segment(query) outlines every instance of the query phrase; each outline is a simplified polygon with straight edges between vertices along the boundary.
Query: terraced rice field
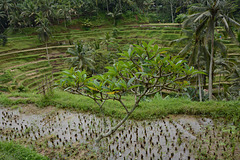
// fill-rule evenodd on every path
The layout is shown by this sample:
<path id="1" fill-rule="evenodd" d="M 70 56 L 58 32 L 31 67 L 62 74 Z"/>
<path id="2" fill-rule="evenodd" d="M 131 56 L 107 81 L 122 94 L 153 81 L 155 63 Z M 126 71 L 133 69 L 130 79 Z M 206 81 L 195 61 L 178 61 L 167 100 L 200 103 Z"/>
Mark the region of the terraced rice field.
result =
<path id="1" fill-rule="evenodd" d="M 0 49 L 0 90 L 15 90 L 22 86 L 26 87 L 29 89 L 36 89 L 37 85 L 43 81 L 44 75 L 51 77 L 52 73 L 56 79 L 59 79 L 59 74 L 61 70 L 68 67 L 64 62 L 69 55 L 65 53 L 68 47 L 74 46 L 67 44 L 69 40 L 74 42 L 83 40 L 86 41 L 94 41 L 103 38 L 105 33 L 109 32 L 111 34 L 114 28 L 97 28 L 90 31 L 82 31 L 75 29 L 70 30 L 68 33 L 60 33 L 54 35 L 49 43 L 50 65 L 47 62 L 45 47 L 41 47 L 37 39 L 37 36 L 31 36 L 11 37 L 9 39 L 9 44 L 17 43 L 15 44 L 27 43 L 33 45 L 27 46 L 23 45 L 21 49 L 11 48 L 7 47 Z M 102 45 L 98 53 L 107 54 L 110 56 L 117 52 L 116 48 L 119 47 L 123 50 L 127 50 L 130 44 L 138 43 L 142 41 L 150 41 L 151 39 L 155 39 L 157 44 L 163 47 L 169 47 L 169 43 L 173 40 L 181 37 L 181 29 L 178 24 L 171 24 L 167 25 L 159 24 L 149 24 L 145 25 L 129 25 L 118 27 L 118 34 L 114 41 L 118 46 L 110 46 L 110 51 L 106 51 L 106 45 Z M 232 43 L 230 39 L 223 39 L 222 41 L 228 48 L 228 54 L 229 58 L 237 58 L 239 62 L 240 48 L 236 44 Z M 170 52 L 176 53 L 184 46 L 178 46 L 173 48 Z M 66 37 L 70 35 L 70 39 Z M 215 83 L 216 86 L 219 83 Z"/>
<path id="2" fill-rule="evenodd" d="M 72 112 L 61 110 L 51 107 L 40 109 L 34 106 L 29 106 L 18 109 L 14 109 L 0 108 L 0 117 L 1 121 L 0 126 L 0 140 L 6 141 L 11 140 L 23 142 L 33 146 L 46 155 L 48 151 L 52 151 L 51 158 L 63 158 L 77 159 L 84 155 L 87 156 L 91 152 L 83 153 L 80 148 L 84 146 L 87 148 L 88 144 L 91 144 L 89 149 L 94 151 L 91 156 L 98 159 L 234 159 L 240 159 L 240 134 L 236 129 L 236 125 L 225 123 L 222 119 L 214 120 L 202 117 L 181 115 L 175 116 L 170 116 L 163 119 L 159 119 L 152 121 L 136 121 L 130 120 L 120 128 L 118 132 L 109 138 L 103 140 L 100 144 L 96 144 L 94 140 L 104 129 L 104 123 L 103 118 L 96 117 L 95 115 Z M 108 117 L 106 120 L 108 125 L 107 129 L 119 121 Z M 94 157 L 96 153 L 97 157 Z"/>
<path id="3" fill-rule="evenodd" d="M 49 107 L 42 109 L 38 108 L 33 105 L 17 108 L 19 109 L 0 108 L 0 141 L 7 141 L 11 140 L 20 142 L 32 146 L 39 152 L 47 155 L 53 159 L 79 159 L 86 156 L 90 159 L 192 159 L 240 159 L 240 134 L 236 124 L 226 122 L 222 119 L 212 119 L 203 117 L 182 115 L 174 116 L 169 116 L 165 118 L 152 121 L 136 121 L 130 120 L 125 124 L 112 136 L 103 140 L 100 144 L 96 144 L 94 140 L 104 130 L 103 119 L 93 115 L 67 111 Z M 53 76 L 55 80 L 59 79 L 59 75 L 62 70 L 68 67 L 64 60 L 70 56 L 66 54 L 66 49 L 74 45 L 69 45 L 67 36 L 70 36 L 70 41 L 93 41 L 104 37 L 107 32 L 112 33 L 113 28 L 97 28 L 90 31 L 82 31 L 73 29 L 66 33 L 61 33 L 53 36 L 49 44 L 50 65 L 48 62 L 45 49 L 37 40 L 37 36 L 9 37 L 9 44 L 27 43 L 18 48 L 0 48 L 0 91 L 15 90 L 24 87 L 34 91 L 46 76 L 51 77 Z M 119 46 L 110 45 L 109 51 L 106 51 L 106 45 L 102 45 L 98 53 L 109 56 L 113 56 L 117 52 L 116 48 L 120 46 L 123 50 L 128 48 L 130 44 L 148 41 L 155 39 L 157 44 L 163 47 L 169 47 L 169 43 L 173 40 L 181 37 L 181 29 L 178 24 L 167 26 L 156 24 L 150 24 L 146 25 L 133 25 L 123 26 L 118 28 L 119 32 L 117 36 L 114 40 Z M 240 59 L 240 48 L 228 39 L 223 39 L 222 41 L 228 48 L 228 57 Z M 106 118 L 107 124 L 106 130 L 117 123 L 118 119 Z M 171 53 L 176 53 L 184 46 L 177 46 L 169 50 Z M 230 83 L 221 81 L 221 83 Z M 218 81 L 213 84 L 217 85 Z"/>

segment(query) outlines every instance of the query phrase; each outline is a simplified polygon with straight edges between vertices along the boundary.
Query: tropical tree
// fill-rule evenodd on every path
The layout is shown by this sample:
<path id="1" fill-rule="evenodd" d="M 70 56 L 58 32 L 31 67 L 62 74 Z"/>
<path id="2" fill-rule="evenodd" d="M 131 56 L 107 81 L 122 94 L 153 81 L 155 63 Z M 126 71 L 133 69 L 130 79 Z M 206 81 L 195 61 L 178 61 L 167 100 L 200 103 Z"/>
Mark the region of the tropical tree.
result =
<path id="1" fill-rule="evenodd" d="M 150 7 L 154 5 L 154 4 L 153 0 L 145 0 L 143 3 L 147 11 L 147 16 L 149 12 L 149 10 L 152 8 Z"/>
<path id="2" fill-rule="evenodd" d="M 60 6 L 60 9 L 58 10 L 58 14 L 62 16 L 64 18 L 65 26 L 66 28 L 67 26 L 67 20 L 71 20 L 71 13 L 74 11 L 70 8 L 70 4 L 68 5 L 64 5 Z"/>
<path id="3" fill-rule="evenodd" d="M 197 25 L 196 33 L 196 37 L 200 37 L 198 36 L 203 33 L 203 29 L 205 32 L 204 45 L 211 50 L 209 54 L 210 54 L 209 75 L 209 82 L 208 86 L 209 96 L 209 100 L 213 99 L 212 98 L 213 72 L 214 52 L 214 42 L 215 44 L 214 38 L 214 34 L 216 31 L 216 25 L 219 23 L 223 24 L 225 28 L 226 33 L 235 39 L 235 36 L 230 25 L 235 25 L 240 27 L 240 24 L 231 18 L 227 16 L 227 15 L 224 11 L 227 2 L 224 0 L 208 0 L 210 1 L 206 1 L 206 5 L 198 6 L 192 6 L 190 9 L 190 14 L 191 14 L 186 21 L 185 21 L 183 26 L 186 27 L 193 24 Z M 209 47 L 208 45 L 210 41 L 211 45 Z"/>
<path id="4" fill-rule="evenodd" d="M 103 108 L 106 101 L 111 100 L 119 102 L 125 110 L 126 114 L 124 118 L 116 125 L 103 131 L 96 140 L 98 142 L 103 138 L 107 137 L 115 133 L 118 129 L 140 105 L 140 103 L 144 96 L 150 96 L 160 92 L 164 89 L 172 91 L 178 91 L 175 87 L 176 85 L 180 88 L 185 87 L 190 84 L 185 80 L 192 75 L 199 73 L 192 67 L 187 66 L 184 60 L 176 56 L 170 56 L 165 50 L 160 48 L 156 45 L 153 45 L 154 41 L 150 41 L 149 43 L 142 42 L 143 46 L 135 45 L 122 53 L 118 53 L 122 58 L 112 66 L 106 67 L 109 71 L 102 75 L 98 75 L 90 77 L 83 71 L 75 70 L 72 68 L 63 72 L 63 77 L 60 81 L 60 85 L 67 91 L 74 94 L 84 95 L 94 100 L 95 103 L 99 106 L 101 111 L 103 112 Z M 123 96 L 128 93 L 132 93 L 134 104 L 131 106 L 127 106 Z"/>
<path id="5" fill-rule="evenodd" d="M 202 34 L 198 34 L 198 38 L 195 33 L 196 32 L 194 28 L 191 29 L 193 30 L 187 30 L 183 29 L 182 33 L 183 32 L 185 36 L 183 38 L 177 39 L 171 42 L 171 44 L 175 43 L 182 45 L 180 44 L 185 44 L 184 48 L 177 54 L 188 59 L 188 64 L 195 67 L 199 70 L 206 72 L 204 73 L 209 73 L 210 58 L 210 54 L 209 53 L 211 52 L 208 47 L 204 44 L 204 39 L 205 35 L 203 34 L 207 31 L 203 30 L 202 29 Z M 219 54 L 224 57 L 226 57 L 227 49 L 227 47 L 222 43 L 218 40 L 214 40 L 214 52 L 215 54 Z M 202 87 L 201 80 L 202 74 L 199 74 L 198 77 L 199 93 L 200 101 L 202 101 Z M 210 45 L 209 43 L 208 46 Z"/>
<path id="6" fill-rule="evenodd" d="M 122 15 L 122 11 L 116 7 L 113 12 L 108 12 L 107 15 L 112 17 L 114 26 L 118 25 L 117 24 L 117 19 Z"/>
<path id="7" fill-rule="evenodd" d="M 7 37 L 4 35 L 0 34 L 0 45 L 5 46 L 7 42 Z"/>
<path id="8" fill-rule="evenodd" d="M 93 62 L 94 64 L 94 59 L 93 61 L 90 57 L 92 52 L 93 54 L 93 49 L 88 45 L 78 42 L 77 41 L 74 48 L 69 48 L 67 49 L 67 53 L 74 57 L 72 57 L 68 59 L 67 60 L 68 63 L 70 63 L 70 68 L 75 67 L 79 70 L 82 71 L 85 69 L 85 70 L 89 69 L 87 68 L 94 69 Z"/>
<path id="9" fill-rule="evenodd" d="M 99 39 L 103 42 L 100 43 L 105 44 L 106 44 L 107 50 L 108 52 L 109 48 L 109 44 L 111 44 L 113 42 L 114 38 L 112 37 L 111 36 L 109 32 L 106 32 L 104 37 Z"/>
<path id="10" fill-rule="evenodd" d="M 7 16 L 11 7 L 11 0 L 0 0 L 0 9 L 2 9 L 5 13 L 6 11 Z"/>
<path id="11" fill-rule="evenodd" d="M 31 0 L 25 0 L 22 5 L 23 6 L 21 6 L 23 10 L 21 14 L 21 15 L 24 19 L 26 25 L 31 27 L 36 25 L 35 18 L 36 20 L 37 10 L 38 8 L 35 3 Z"/>
<path id="12" fill-rule="evenodd" d="M 171 42 L 170 44 L 177 43 L 178 45 L 178 46 L 183 44 L 185 45 L 182 50 L 178 53 L 179 56 L 184 57 L 187 59 L 188 59 L 188 65 L 194 66 L 198 68 L 198 70 L 203 70 L 203 63 L 205 63 L 207 64 L 207 60 L 203 62 L 203 58 L 201 57 L 207 56 L 209 55 L 203 53 L 207 53 L 203 51 L 207 49 L 203 47 L 205 47 L 203 44 L 203 37 L 198 37 L 200 38 L 196 39 L 194 33 L 194 28 L 191 29 L 193 30 L 187 30 L 183 29 L 182 32 L 185 36 L 183 38 L 177 39 Z M 198 73 L 197 79 L 198 78 L 199 96 L 199 100 L 202 101 L 202 95 L 201 76 L 203 75 L 199 74 Z"/>
<path id="13" fill-rule="evenodd" d="M 37 31 L 39 36 L 39 40 L 45 43 L 46 47 L 47 58 L 48 60 L 49 66 L 50 64 L 48 49 L 48 45 L 47 44 L 50 38 L 51 34 L 51 32 L 49 26 L 49 22 L 47 18 L 41 17 L 43 18 L 38 18 L 37 21 L 38 19 L 37 23 L 39 24 Z"/>

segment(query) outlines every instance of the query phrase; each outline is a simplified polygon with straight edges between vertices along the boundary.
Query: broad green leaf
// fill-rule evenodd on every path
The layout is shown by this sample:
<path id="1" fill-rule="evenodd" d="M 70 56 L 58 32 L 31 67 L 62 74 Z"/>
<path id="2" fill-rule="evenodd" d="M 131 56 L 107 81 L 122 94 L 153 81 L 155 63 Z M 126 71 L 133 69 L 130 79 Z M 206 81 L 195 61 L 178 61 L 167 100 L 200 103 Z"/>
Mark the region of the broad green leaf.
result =
<path id="1" fill-rule="evenodd" d="M 129 87 L 135 79 L 135 77 L 132 78 L 128 81 L 127 86 Z"/>

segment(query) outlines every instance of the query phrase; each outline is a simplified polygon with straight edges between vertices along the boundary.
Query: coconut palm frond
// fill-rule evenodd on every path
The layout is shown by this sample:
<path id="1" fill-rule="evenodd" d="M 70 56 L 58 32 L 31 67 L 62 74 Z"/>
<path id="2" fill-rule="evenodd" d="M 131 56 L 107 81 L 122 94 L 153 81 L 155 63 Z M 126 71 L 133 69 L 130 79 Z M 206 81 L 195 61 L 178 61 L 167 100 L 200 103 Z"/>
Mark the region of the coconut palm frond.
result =
<path id="1" fill-rule="evenodd" d="M 196 17 L 197 17 L 201 14 L 199 13 L 195 13 L 197 14 L 189 15 L 188 18 L 182 23 L 182 27 L 185 28 L 186 28 L 193 25 L 193 23 L 192 23 Z"/>
<path id="2" fill-rule="evenodd" d="M 181 57 L 185 57 L 187 53 L 191 48 L 192 47 L 192 43 L 188 43 L 178 54 L 179 55 L 181 55 Z"/>
<path id="3" fill-rule="evenodd" d="M 196 36 L 199 37 L 201 33 L 207 24 L 208 20 L 206 17 L 202 22 L 197 28 L 195 32 Z"/>
<path id="4" fill-rule="evenodd" d="M 187 37 L 183 38 L 182 38 L 174 40 L 170 42 L 170 45 L 173 45 L 175 43 L 182 43 L 190 40 L 192 40 Z"/>
<path id="5" fill-rule="evenodd" d="M 230 23 L 238 27 L 240 27 L 240 23 L 239 23 L 231 18 L 230 17 L 226 17 L 225 15 L 225 19 Z"/>
<path id="6" fill-rule="evenodd" d="M 207 10 L 207 7 L 195 6 L 191 6 L 189 10 L 190 12 L 190 14 L 201 12 Z"/>
<path id="7" fill-rule="evenodd" d="M 210 17 L 211 15 L 210 10 L 209 12 L 208 10 L 204 12 L 199 15 L 194 21 L 194 23 L 195 23 L 202 20 L 203 19 L 207 18 L 205 17 Z"/>
<path id="8" fill-rule="evenodd" d="M 74 48 L 69 48 L 67 49 L 67 53 L 73 56 L 75 56 L 70 58 L 65 62 L 67 62 L 71 64 L 70 67 L 77 67 L 77 69 L 82 70 L 84 68 L 93 68 L 93 67 L 92 63 L 96 63 L 90 58 L 92 52 L 93 52 L 92 48 L 88 47 L 90 46 L 88 45 L 83 44 L 79 42 L 77 43 L 76 43 Z"/>
<path id="9" fill-rule="evenodd" d="M 227 48 L 222 42 L 218 41 L 214 41 L 214 45 L 216 49 L 217 49 L 221 52 L 223 57 L 226 57 L 227 55 Z"/>

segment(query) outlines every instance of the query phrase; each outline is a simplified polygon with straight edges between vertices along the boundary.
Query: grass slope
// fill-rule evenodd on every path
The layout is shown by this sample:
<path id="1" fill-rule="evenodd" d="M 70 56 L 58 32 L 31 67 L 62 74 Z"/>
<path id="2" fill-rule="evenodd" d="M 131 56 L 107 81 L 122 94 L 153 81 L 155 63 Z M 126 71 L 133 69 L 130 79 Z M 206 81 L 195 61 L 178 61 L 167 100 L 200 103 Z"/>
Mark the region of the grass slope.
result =
<path id="1" fill-rule="evenodd" d="M 46 157 L 41 155 L 29 148 L 26 148 L 20 145 L 15 143 L 16 142 L 1 142 L 0 140 L 0 160 L 46 160 L 50 159 Z"/>

